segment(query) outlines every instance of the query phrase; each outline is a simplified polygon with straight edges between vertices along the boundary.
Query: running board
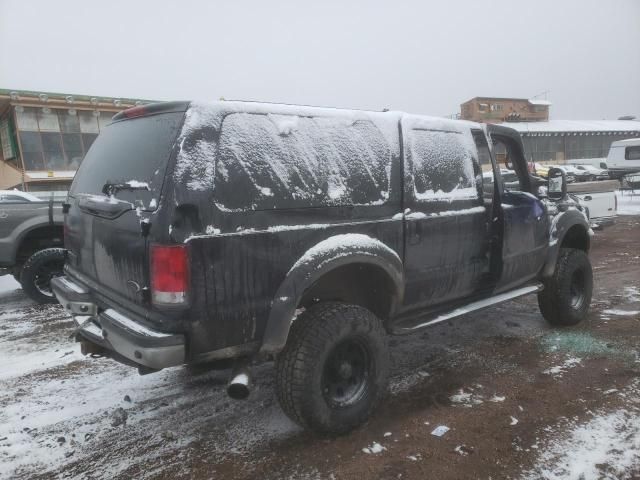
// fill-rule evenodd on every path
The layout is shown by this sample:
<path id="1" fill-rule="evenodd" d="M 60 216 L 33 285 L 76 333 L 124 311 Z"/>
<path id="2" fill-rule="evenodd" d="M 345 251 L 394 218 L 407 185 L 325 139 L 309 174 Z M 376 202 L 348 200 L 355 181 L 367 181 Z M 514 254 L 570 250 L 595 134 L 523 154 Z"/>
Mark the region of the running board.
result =
<path id="1" fill-rule="evenodd" d="M 476 301 L 448 312 L 442 313 L 431 320 L 414 325 L 404 327 L 398 326 L 392 329 L 392 333 L 397 334 L 409 333 L 447 320 L 473 312 L 529 294 L 541 291 L 543 288 L 543 284 L 535 284 L 502 293 L 491 297 Z"/>

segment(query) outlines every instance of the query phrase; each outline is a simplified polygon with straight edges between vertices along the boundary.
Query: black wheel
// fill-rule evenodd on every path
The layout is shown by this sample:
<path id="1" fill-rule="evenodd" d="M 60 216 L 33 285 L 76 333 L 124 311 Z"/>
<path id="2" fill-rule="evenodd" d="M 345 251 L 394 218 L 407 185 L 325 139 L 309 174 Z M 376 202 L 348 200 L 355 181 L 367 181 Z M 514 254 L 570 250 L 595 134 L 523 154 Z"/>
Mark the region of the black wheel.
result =
<path id="1" fill-rule="evenodd" d="M 538 295 L 538 301 L 540 310 L 545 319 L 552 325 L 566 326 L 578 324 L 585 318 L 588 312 L 592 296 L 593 280 L 592 270 L 589 258 L 582 250 L 563 248 L 560 252 L 553 277 L 545 281 L 543 290 Z"/>
<path id="2" fill-rule="evenodd" d="M 52 303 L 56 303 L 57 301 L 51 289 L 50 284 L 51 278 L 63 275 L 63 270 L 65 258 L 65 250 L 61 248 L 49 248 L 37 252 L 29 257 L 22 268 L 20 278 L 20 282 L 25 293 L 34 301 L 41 304 Z"/>
<path id="3" fill-rule="evenodd" d="M 334 302 L 317 304 L 299 316 L 293 324 L 285 347 L 276 360 L 278 400 L 287 416 L 300 425 L 320 433 L 331 434 L 340 434 L 348 432 L 366 421 L 379 403 L 387 390 L 389 362 L 386 334 L 380 321 L 374 314 L 362 307 Z"/>

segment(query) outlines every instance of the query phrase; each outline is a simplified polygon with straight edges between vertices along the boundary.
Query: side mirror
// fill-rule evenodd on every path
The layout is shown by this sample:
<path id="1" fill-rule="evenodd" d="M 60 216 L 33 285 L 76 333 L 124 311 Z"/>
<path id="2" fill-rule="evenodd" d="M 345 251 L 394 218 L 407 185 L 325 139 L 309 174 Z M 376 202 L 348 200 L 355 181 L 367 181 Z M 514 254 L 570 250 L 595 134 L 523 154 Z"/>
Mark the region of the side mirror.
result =
<path id="1" fill-rule="evenodd" d="M 566 177 L 564 171 L 560 169 L 556 168 L 550 168 L 548 175 L 548 186 L 547 195 L 549 199 L 554 200 L 561 200 L 566 196 L 567 192 L 567 186 Z"/>

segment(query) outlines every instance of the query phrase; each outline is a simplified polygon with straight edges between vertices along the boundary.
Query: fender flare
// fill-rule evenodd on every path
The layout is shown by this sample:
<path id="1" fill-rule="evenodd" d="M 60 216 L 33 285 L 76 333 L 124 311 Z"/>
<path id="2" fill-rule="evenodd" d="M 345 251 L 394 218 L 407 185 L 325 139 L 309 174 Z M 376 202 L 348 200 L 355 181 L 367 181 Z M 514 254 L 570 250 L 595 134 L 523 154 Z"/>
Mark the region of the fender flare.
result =
<path id="1" fill-rule="evenodd" d="M 47 227 L 63 229 L 63 222 L 53 221 L 54 222 L 44 221 L 45 215 L 40 215 L 42 216 L 35 217 L 28 220 L 19 225 L 17 229 L 12 232 L 11 238 L 12 246 L 11 257 L 15 263 L 18 252 L 24 240 L 28 236 L 34 231 L 43 228 L 47 228 Z"/>
<path id="2" fill-rule="evenodd" d="M 333 269 L 350 264 L 363 263 L 378 267 L 385 271 L 391 280 L 394 287 L 391 309 L 392 313 L 400 304 L 404 295 L 404 278 L 402 261 L 397 253 L 381 241 L 363 234 L 342 234 L 330 237 L 320 242 L 306 252 L 291 268 L 276 293 L 271 306 L 260 352 L 272 354 L 280 351 L 285 346 L 290 328 L 294 320 L 295 312 L 304 293 L 324 275 Z"/>
<path id="3" fill-rule="evenodd" d="M 550 246 L 548 251 L 547 258 L 542 270 L 542 278 L 550 278 L 554 273 L 558 256 L 565 237 L 571 228 L 578 226 L 583 229 L 587 240 L 587 253 L 590 248 L 590 233 L 591 231 L 589 223 L 584 213 L 577 209 L 573 208 L 560 213 L 553 218 L 550 228 Z"/>

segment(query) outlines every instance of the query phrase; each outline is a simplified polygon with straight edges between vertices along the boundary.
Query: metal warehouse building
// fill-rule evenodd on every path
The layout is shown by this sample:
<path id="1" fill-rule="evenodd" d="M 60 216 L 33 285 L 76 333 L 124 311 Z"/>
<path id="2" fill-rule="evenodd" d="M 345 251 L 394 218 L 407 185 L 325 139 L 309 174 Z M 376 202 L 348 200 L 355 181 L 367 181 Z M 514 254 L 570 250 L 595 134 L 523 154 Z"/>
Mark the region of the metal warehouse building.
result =
<path id="1" fill-rule="evenodd" d="M 0 89 L 0 189 L 17 188 L 28 191 L 67 190 L 74 175 L 86 152 L 104 126 L 114 114 L 122 110 L 148 101 L 142 100 L 41 92 L 30 92 Z"/>
<path id="2" fill-rule="evenodd" d="M 577 121 L 563 120 L 554 120 L 545 122 L 509 122 L 502 124 L 515 129 L 521 134 L 528 161 L 543 162 L 562 162 L 573 159 L 601 158 L 606 157 L 612 142 L 618 140 L 640 137 L 640 121 L 627 120 Z"/>

